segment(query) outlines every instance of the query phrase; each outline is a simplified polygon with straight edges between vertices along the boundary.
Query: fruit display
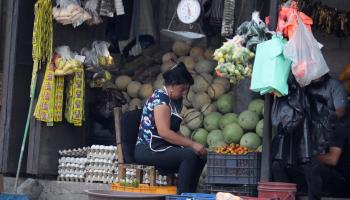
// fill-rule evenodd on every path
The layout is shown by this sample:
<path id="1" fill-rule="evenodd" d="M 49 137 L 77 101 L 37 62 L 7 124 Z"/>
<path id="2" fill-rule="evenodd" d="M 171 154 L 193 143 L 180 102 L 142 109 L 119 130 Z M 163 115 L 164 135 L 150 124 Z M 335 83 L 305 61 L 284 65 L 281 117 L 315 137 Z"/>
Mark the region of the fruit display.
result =
<path id="1" fill-rule="evenodd" d="M 236 84 L 241 80 L 247 77 L 250 77 L 252 73 L 252 65 L 255 54 L 246 48 L 242 46 L 229 41 L 223 44 L 223 46 L 215 50 L 214 55 L 214 59 L 218 62 L 218 66 L 215 68 L 217 75 L 228 78 L 232 84 Z"/>
<path id="2" fill-rule="evenodd" d="M 220 154 L 225 154 L 236 155 L 240 155 L 248 153 L 250 151 L 247 147 L 239 145 L 240 144 L 232 144 L 221 147 L 215 148 L 214 152 Z"/>

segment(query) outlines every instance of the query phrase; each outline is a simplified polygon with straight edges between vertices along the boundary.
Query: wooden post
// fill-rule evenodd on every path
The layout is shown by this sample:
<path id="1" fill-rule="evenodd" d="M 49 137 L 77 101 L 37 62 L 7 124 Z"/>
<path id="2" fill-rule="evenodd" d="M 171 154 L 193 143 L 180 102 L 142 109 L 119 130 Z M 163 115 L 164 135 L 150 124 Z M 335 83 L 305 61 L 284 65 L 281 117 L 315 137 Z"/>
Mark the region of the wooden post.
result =
<path id="1" fill-rule="evenodd" d="M 4 192 L 4 188 L 3 185 L 4 187 L 3 180 L 3 176 L 4 175 L 0 174 L 0 193 Z"/>
<path id="2" fill-rule="evenodd" d="M 262 153 L 261 168 L 261 181 L 270 181 L 271 177 L 271 142 L 272 138 L 271 117 L 271 109 L 272 101 L 273 101 L 271 96 L 267 94 L 266 96 L 265 94 L 264 110 L 264 114 L 263 135 Z M 270 0 L 269 16 L 270 20 L 270 27 L 269 25 L 270 30 L 275 30 L 277 25 L 278 14 L 279 8 L 279 0 Z"/>
<path id="3" fill-rule="evenodd" d="M 121 141 L 121 135 L 120 122 L 121 114 L 122 112 L 120 107 L 116 107 L 115 109 L 114 107 L 114 114 L 116 138 L 117 150 L 118 160 L 118 164 L 120 163 L 124 163 L 123 153 Z"/>

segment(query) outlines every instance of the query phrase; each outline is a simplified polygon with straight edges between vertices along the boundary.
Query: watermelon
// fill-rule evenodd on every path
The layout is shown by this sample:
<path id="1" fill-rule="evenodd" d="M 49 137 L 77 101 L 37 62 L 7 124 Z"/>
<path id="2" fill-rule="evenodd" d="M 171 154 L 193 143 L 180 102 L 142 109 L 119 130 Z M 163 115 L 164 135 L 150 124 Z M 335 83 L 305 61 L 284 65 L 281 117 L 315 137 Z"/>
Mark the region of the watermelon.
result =
<path id="1" fill-rule="evenodd" d="M 248 110 L 252 111 L 258 114 L 259 116 L 262 115 L 263 110 L 264 106 L 264 100 L 260 99 L 255 99 L 251 101 L 248 106 Z"/>
<path id="2" fill-rule="evenodd" d="M 225 94 L 221 96 L 220 96 L 216 103 L 217 107 L 220 112 L 224 114 L 229 113 L 233 111 L 234 103 L 234 97 L 230 94 Z"/>
<path id="3" fill-rule="evenodd" d="M 205 115 L 204 122 L 204 127 L 207 131 L 211 131 L 219 128 L 219 120 L 221 119 L 222 115 L 220 113 L 216 112 L 213 112 L 209 113 L 206 117 Z"/>
<path id="4" fill-rule="evenodd" d="M 240 145 L 243 146 L 244 146 L 250 149 L 257 149 L 261 144 L 261 139 L 256 133 L 250 132 L 246 132 L 248 133 L 245 133 L 242 137 L 240 141 Z"/>
<path id="5" fill-rule="evenodd" d="M 219 128 L 222 129 L 228 124 L 229 124 L 233 123 L 238 122 L 238 118 L 237 114 L 233 113 L 226 113 L 228 114 L 224 114 L 221 118 L 219 122 Z"/>
<path id="6" fill-rule="evenodd" d="M 255 130 L 256 126 L 259 121 L 259 117 L 257 113 L 254 112 L 249 110 L 245 110 L 239 115 L 238 120 L 239 125 L 245 130 L 249 131 L 250 130 Z"/>
<path id="7" fill-rule="evenodd" d="M 256 126 L 256 130 L 255 128 L 257 134 L 261 137 L 263 136 L 263 125 L 264 121 L 265 120 L 261 119 Z"/>
<path id="8" fill-rule="evenodd" d="M 223 130 L 224 139 L 227 144 L 235 143 L 239 143 L 241 138 L 242 137 L 244 132 L 242 128 L 236 123 L 233 123 L 226 125 Z"/>
<path id="9" fill-rule="evenodd" d="M 202 128 L 200 128 L 195 131 L 194 132 L 192 136 L 192 140 L 201 144 L 205 146 L 207 146 L 207 141 L 208 131 Z"/>

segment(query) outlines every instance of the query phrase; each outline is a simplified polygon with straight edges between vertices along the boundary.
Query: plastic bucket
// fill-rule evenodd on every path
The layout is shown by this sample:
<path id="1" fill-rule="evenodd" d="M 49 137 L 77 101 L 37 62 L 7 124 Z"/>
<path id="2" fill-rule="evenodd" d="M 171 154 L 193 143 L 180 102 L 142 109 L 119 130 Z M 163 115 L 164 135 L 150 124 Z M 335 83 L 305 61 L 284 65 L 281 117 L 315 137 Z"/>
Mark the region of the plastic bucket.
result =
<path id="1" fill-rule="evenodd" d="M 292 183 L 276 182 L 259 182 L 258 189 L 258 194 L 259 198 L 270 198 L 284 200 L 295 200 L 295 195 L 297 190 L 296 188 L 296 184 Z"/>

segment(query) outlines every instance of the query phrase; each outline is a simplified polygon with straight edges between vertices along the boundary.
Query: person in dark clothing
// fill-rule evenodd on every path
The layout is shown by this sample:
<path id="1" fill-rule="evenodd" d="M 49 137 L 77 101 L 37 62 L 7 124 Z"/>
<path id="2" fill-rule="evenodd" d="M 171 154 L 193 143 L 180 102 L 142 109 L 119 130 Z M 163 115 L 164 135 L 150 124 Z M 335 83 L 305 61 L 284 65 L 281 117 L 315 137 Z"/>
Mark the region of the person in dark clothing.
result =
<path id="1" fill-rule="evenodd" d="M 179 132 L 180 124 L 182 120 L 180 116 L 182 105 L 182 98 L 187 92 L 189 88 L 194 82 L 191 74 L 187 71 L 186 67 L 183 63 L 179 63 L 163 74 L 164 81 L 164 85 L 163 89 L 156 89 L 143 108 L 137 141 L 134 154 L 135 159 L 138 163 L 146 165 L 153 165 L 158 168 L 173 172 L 178 172 L 178 179 L 177 193 L 191 192 L 195 192 L 199 178 L 206 162 L 206 156 L 207 152 L 205 146 L 190 139 L 185 137 Z"/>
<path id="2" fill-rule="evenodd" d="M 348 95 L 344 87 L 340 81 L 333 79 L 328 74 L 313 82 L 305 88 L 305 94 L 308 100 L 310 107 L 310 114 L 312 154 L 311 160 L 306 163 L 299 161 L 298 165 L 293 166 L 289 166 L 282 162 L 278 161 L 273 162 L 272 167 L 273 180 L 287 182 L 292 181 L 298 183 L 298 189 L 307 189 L 308 197 L 309 200 L 319 200 L 324 192 L 334 195 L 345 195 L 349 194 L 350 182 L 350 156 L 349 151 L 350 145 L 349 141 L 350 127 L 348 120 L 349 113 L 347 113 Z M 297 145 L 301 143 L 299 140 Z"/>
<path id="3" fill-rule="evenodd" d="M 310 162 L 303 166 L 308 188 L 308 200 L 320 200 L 323 192 L 329 193 L 333 195 L 344 195 L 347 191 L 350 187 L 349 183 L 350 179 L 346 171 L 350 170 L 350 168 L 344 171 L 346 157 L 350 156 L 348 153 L 348 139 L 350 130 L 348 129 L 346 113 L 347 113 L 348 95 L 342 83 L 326 74 L 326 75 L 317 80 L 313 81 L 310 85 L 306 87 L 306 91 L 310 104 L 312 121 L 322 125 L 317 127 L 313 125 L 311 134 L 313 139 L 312 142 L 315 150 L 314 155 Z"/>

